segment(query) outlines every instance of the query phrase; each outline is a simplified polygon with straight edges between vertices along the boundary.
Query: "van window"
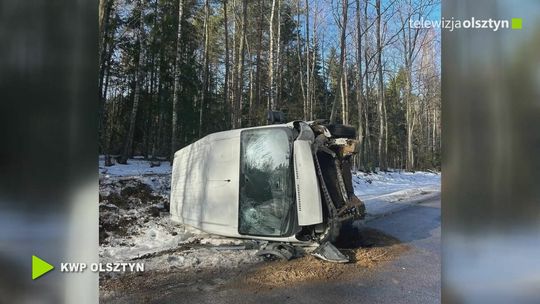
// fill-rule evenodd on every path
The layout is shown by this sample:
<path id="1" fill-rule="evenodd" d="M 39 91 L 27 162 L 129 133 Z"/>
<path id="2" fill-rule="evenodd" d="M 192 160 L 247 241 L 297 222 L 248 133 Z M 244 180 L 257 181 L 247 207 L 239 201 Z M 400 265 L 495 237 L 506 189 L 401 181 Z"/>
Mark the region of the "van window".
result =
<path id="1" fill-rule="evenodd" d="M 240 179 L 240 192 L 239 233 L 258 236 L 285 236 L 291 233 L 294 221 L 294 192 L 291 160 L 292 156 L 292 132 L 286 128 L 276 127 L 241 131 Z"/>

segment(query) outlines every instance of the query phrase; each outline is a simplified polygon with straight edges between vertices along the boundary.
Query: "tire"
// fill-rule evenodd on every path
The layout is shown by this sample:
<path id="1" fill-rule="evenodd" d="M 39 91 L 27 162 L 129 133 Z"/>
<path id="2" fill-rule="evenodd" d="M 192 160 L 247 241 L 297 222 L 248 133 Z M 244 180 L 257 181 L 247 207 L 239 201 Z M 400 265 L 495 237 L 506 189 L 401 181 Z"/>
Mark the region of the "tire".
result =
<path id="1" fill-rule="evenodd" d="M 355 139 L 356 137 L 356 130 L 354 127 L 346 125 L 340 124 L 329 124 L 331 125 L 326 125 L 326 128 L 329 130 L 333 137 L 342 138 L 346 138 Z"/>

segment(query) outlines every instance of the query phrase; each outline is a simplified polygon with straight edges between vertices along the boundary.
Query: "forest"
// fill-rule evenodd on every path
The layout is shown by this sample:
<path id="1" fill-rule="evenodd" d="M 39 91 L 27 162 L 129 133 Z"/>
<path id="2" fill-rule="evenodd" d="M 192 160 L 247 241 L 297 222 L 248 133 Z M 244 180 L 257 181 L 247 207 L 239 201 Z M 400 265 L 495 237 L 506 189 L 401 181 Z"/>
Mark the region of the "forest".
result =
<path id="1" fill-rule="evenodd" d="M 124 164 L 133 156 L 141 156 L 155 163 L 170 160 L 175 151 L 213 132 L 268 124 L 267 117 L 268 110 L 283 111 L 288 121 L 323 119 L 355 126 L 360 148 L 355 160 L 355 169 L 365 171 L 394 169 L 417 170 L 441 170 L 441 121 L 440 30 L 435 28 L 415 28 L 410 26 L 409 20 L 440 18 L 440 2 L 432 0 L 99 0 L 99 149 L 107 165 Z"/>

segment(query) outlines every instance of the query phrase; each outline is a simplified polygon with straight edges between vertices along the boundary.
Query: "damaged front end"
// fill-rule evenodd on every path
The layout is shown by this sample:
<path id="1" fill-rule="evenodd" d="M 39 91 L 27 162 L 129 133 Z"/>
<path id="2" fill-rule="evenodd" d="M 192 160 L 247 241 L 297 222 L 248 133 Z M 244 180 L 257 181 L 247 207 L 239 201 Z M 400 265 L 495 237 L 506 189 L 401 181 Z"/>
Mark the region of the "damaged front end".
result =
<path id="1" fill-rule="evenodd" d="M 343 222 L 365 218 L 365 207 L 363 202 L 355 195 L 352 183 L 351 163 L 358 150 L 358 142 L 355 138 L 356 130 L 352 127 L 344 125 L 330 124 L 316 121 L 308 124 L 314 135 L 312 147 L 313 157 L 323 206 L 324 222 L 311 230 L 311 239 L 321 243 L 328 241 L 333 242 L 337 237 Z M 300 233 L 296 235 L 300 239 L 305 236 Z"/>
<path id="2" fill-rule="evenodd" d="M 356 137 L 356 131 L 353 127 L 342 125 L 330 125 L 323 122 L 315 122 L 307 123 L 302 121 L 292 122 L 293 130 L 295 130 L 294 157 L 296 196 L 298 223 L 300 230 L 295 236 L 299 241 L 314 241 L 320 244 L 311 254 L 317 258 L 332 262 L 345 263 L 349 261 L 348 257 L 344 255 L 332 244 L 339 235 L 343 222 L 363 219 L 365 215 L 365 207 L 362 201 L 356 197 L 352 183 L 351 162 L 358 149 Z M 295 247 L 272 244 L 260 251 L 260 255 L 273 259 L 277 258 L 289 260 L 296 255 Z M 306 212 L 306 208 L 314 209 Z M 320 217 L 316 212 L 320 210 Z"/>

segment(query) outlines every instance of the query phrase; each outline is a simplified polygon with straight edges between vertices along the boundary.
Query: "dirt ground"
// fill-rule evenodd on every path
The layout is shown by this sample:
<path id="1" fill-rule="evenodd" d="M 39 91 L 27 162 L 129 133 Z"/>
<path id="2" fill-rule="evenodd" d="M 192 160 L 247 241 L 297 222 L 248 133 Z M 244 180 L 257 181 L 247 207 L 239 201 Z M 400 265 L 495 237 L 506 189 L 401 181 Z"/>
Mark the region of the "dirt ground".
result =
<path id="1" fill-rule="evenodd" d="M 399 240 L 374 229 L 350 227 L 343 234 L 335 245 L 350 259 L 350 263 L 333 263 L 320 260 L 310 255 L 289 261 L 277 261 L 264 263 L 260 266 L 244 274 L 235 284 L 242 286 L 248 286 L 258 289 L 265 289 L 289 285 L 295 283 L 344 279 L 353 274 L 392 260 L 409 249 L 407 245 L 402 244 Z"/>
<path id="2" fill-rule="evenodd" d="M 107 181 L 100 179 L 99 213 L 99 245 L 107 245 L 111 239 L 117 236 L 138 235 L 137 228 L 155 218 L 159 217 L 160 213 L 168 211 L 169 207 L 168 197 L 165 195 L 160 195 L 146 183 L 134 178 L 128 178 L 120 180 L 111 180 Z"/>
<path id="3" fill-rule="evenodd" d="M 395 259 L 409 250 L 408 246 L 403 244 L 397 239 L 374 229 L 363 226 L 347 225 L 342 231 L 339 239 L 334 245 L 350 258 L 350 262 L 345 264 L 333 263 L 320 260 L 308 254 L 290 261 L 260 261 L 260 259 L 247 259 L 251 262 L 223 263 L 229 260 L 212 264 L 196 263 L 192 265 L 186 262 L 191 255 L 201 258 L 197 254 L 202 250 L 211 251 L 207 245 L 191 242 L 168 249 L 142 255 L 136 259 L 147 264 L 148 268 L 144 273 L 128 273 L 112 276 L 104 274 L 100 275 L 100 298 L 104 301 L 127 296 L 146 297 L 154 297 L 159 294 L 165 296 L 169 293 L 206 291 L 220 289 L 239 289 L 257 292 L 298 284 L 307 284 L 318 281 L 345 280 L 354 277 L 369 275 L 371 268 L 377 267 Z M 100 245 L 122 249 L 133 245 L 133 237 L 143 238 L 145 227 L 153 223 L 158 227 L 162 220 L 161 214 L 168 209 L 168 198 L 164 195 L 157 195 L 159 191 L 136 179 L 127 178 L 119 180 L 101 181 L 100 186 Z M 215 257 L 226 259 L 238 256 L 242 251 L 223 251 Z M 177 227 L 168 229 L 172 240 L 176 235 Z M 170 261 L 174 258 L 184 260 L 175 264 Z M 168 267 L 155 267 L 156 262 Z"/>
<path id="4" fill-rule="evenodd" d="M 232 269 L 228 268 L 204 269 L 189 271 L 153 271 L 136 274 L 129 274 L 119 277 L 100 281 L 101 296 L 102 300 L 131 293 L 144 295 L 146 290 L 162 290 L 163 295 L 173 291 L 178 292 L 178 289 L 183 289 L 187 292 L 193 292 L 208 291 L 218 289 L 246 289 L 256 291 L 263 291 L 281 287 L 318 281 L 339 280 L 345 280 L 373 268 L 393 260 L 410 249 L 406 245 L 402 244 L 399 240 L 374 229 L 364 227 L 360 228 L 350 227 L 342 233 L 341 240 L 335 244 L 343 253 L 349 256 L 351 262 L 344 264 L 326 262 L 309 255 L 288 261 L 267 261 Z"/>

